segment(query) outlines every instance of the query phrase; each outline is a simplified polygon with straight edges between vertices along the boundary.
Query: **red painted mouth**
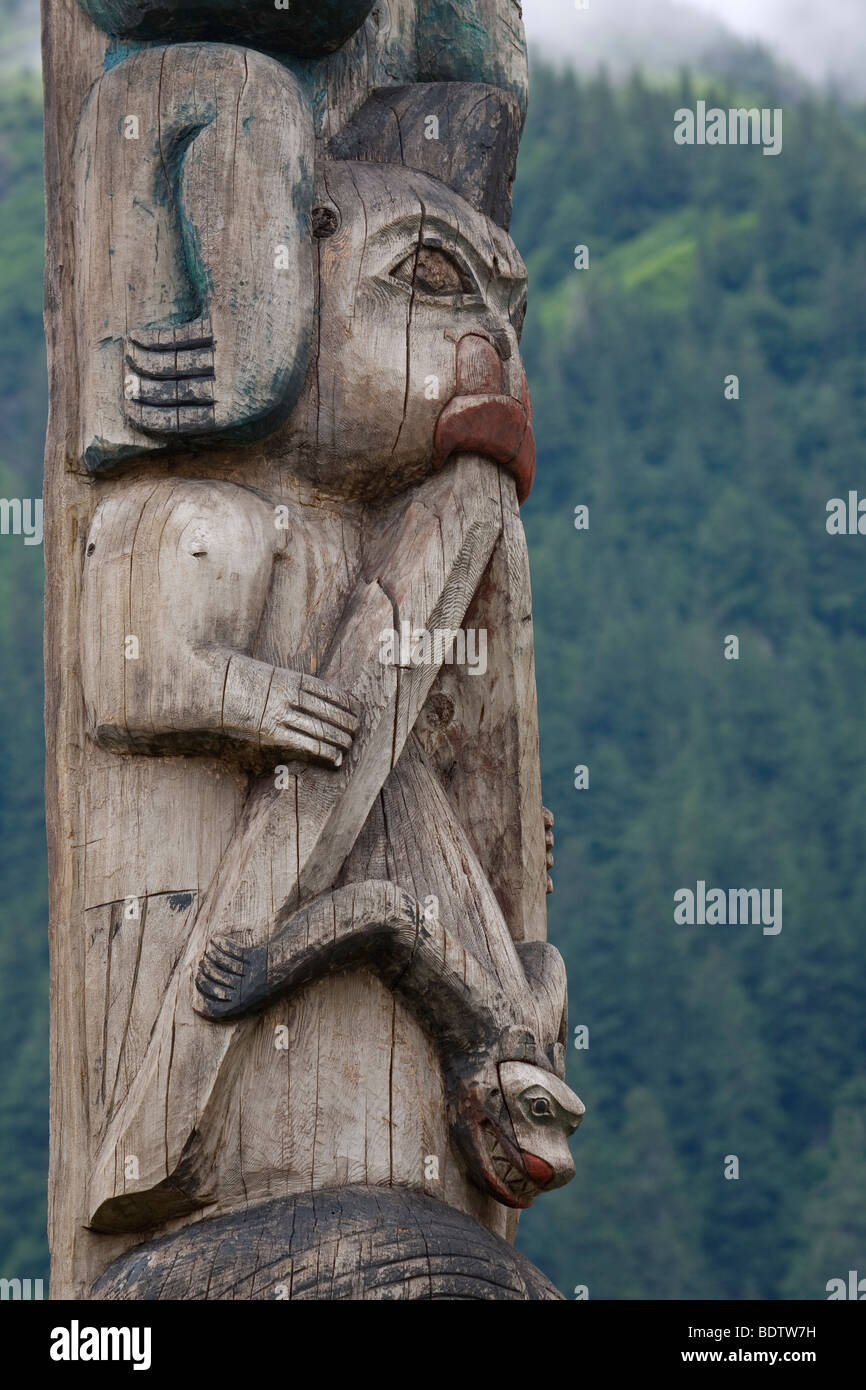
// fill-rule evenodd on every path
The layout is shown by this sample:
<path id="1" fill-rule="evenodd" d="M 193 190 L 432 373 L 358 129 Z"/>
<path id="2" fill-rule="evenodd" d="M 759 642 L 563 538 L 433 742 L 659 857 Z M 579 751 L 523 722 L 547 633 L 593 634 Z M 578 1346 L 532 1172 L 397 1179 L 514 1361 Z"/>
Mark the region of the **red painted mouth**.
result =
<path id="1" fill-rule="evenodd" d="M 544 1188 L 550 1183 L 554 1176 L 554 1170 L 551 1165 L 539 1157 L 524 1150 L 521 1154 L 524 1169 L 528 1175 L 539 1187 Z"/>
<path id="2" fill-rule="evenodd" d="M 433 470 L 441 469 L 452 456 L 459 453 L 474 453 L 486 458 L 510 472 L 516 479 L 518 502 L 522 504 L 529 495 L 535 475 L 536 451 L 531 422 L 531 408 L 525 374 L 521 400 L 503 393 L 503 364 L 494 345 L 479 334 L 468 334 L 461 339 L 457 348 L 457 392 L 439 416 L 434 436 Z"/>

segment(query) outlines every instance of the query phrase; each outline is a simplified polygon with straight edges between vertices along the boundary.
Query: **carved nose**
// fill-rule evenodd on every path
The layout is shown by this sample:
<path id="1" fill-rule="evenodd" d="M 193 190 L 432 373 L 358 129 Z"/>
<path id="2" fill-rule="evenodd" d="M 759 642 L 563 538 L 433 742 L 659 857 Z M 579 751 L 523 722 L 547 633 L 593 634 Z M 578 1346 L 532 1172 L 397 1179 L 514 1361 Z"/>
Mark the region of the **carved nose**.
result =
<path id="1" fill-rule="evenodd" d="M 507 389 L 501 355 L 494 343 L 479 333 L 468 333 L 457 344 L 455 394 L 438 419 L 434 436 L 432 467 L 436 472 L 456 453 L 476 453 L 505 468 L 516 478 L 518 502 L 522 503 L 529 494 L 535 471 L 535 445 L 531 425 L 531 409 L 525 375 L 521 373 L 521 397 L 517 400 Z"/>
<path id="2" fill-rule="evenodd" d="M 457 352 L 457 395 L 500 395 L 503 391 L 503 364 L 499 353 L 494 345 L 487 339 L 477 334 L 468 334 L 459 341 Z"/>

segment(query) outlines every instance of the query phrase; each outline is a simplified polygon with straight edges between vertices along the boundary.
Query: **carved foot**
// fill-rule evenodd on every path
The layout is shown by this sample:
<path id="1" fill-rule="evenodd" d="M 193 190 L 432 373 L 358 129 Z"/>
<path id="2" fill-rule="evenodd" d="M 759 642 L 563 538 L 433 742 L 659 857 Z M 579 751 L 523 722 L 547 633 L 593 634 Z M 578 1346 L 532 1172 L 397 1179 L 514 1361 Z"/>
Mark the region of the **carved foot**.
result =
<path id="1" fill-rule="evenodd" d="M 267 972 L 267 946 L 245 946 L 229 938 L 210 942 L 199 965 L 196 978 L 196 986 L 201 999 L 198 1010 L 203 1016 L 215 1021 L 232 1019 L 253 1012 L 268 1002 L 269 996 Z"/>

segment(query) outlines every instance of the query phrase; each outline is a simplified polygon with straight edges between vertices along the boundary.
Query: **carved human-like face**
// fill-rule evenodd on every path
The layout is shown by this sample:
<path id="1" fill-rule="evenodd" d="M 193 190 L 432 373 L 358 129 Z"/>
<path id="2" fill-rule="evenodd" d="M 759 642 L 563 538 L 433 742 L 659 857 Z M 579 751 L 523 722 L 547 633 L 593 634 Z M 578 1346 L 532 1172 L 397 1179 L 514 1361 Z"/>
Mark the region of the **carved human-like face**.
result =
<path id="1" fill-rule="evenodd" d="M 498 1201 L 511 1208 L 526 1209 L 542 1191 L 550 1191 L 569 1182 L 575 1173 L 567 1139 L 579 1127 L 585 1106 L 571 1089 L 553 1073 L 522 1061 L 506 1061 L 491 1070 L 489 1077 L 466 1086 L 458 1103 L 456 1134 L 474 1182 Z"/>
<path id="2" fill-rule="evenodd" d="M 283 433 L 281 447 L 290 447 L 293 467 L 336 496 L 383 497 L 413 485 L 457 452 L 478 453 L 515 474 L 521 497 L 528 493 L 534 462 L 527 387 L 517 344 L 526 304 L 526 270 L 509 236 L 439 181 L 407 169 L 352 162 L 328 164 L 314 224 L 332 234 L 319 237 L 319 315 L 314 357 L 303 394 Z"/>

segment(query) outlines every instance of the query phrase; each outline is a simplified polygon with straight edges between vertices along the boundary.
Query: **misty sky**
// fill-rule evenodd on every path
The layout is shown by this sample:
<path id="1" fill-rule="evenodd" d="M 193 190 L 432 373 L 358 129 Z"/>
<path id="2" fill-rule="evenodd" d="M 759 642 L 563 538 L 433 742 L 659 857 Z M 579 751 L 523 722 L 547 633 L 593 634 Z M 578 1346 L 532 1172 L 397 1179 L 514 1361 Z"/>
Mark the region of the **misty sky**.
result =
<path id="1" fill-rule="evenodd" d="M 576 14 L 573 0 L 522 0 L 529 40 L 537 39 L 549 48 L 559 40 L 567 50 L 579 41 L 581 23 L 590 25 L 593 31 L 608 30 L 626 35 L 632 26 L 641 30 L 653 25 L 653 14 L 660 18 L 661 37 L 670 31 L 672 40 L 676 38 L 677 10 L 692 12 L 682 14 L 682 27 L 687 30 L 697 11 L 742 36 L 764 40 L 783 59 L 795 65 L 815 80 L 835 75 L 862 88 L 866 69 L 866 0 L 673 0 L 589 0 L 590 12 Z"/>

